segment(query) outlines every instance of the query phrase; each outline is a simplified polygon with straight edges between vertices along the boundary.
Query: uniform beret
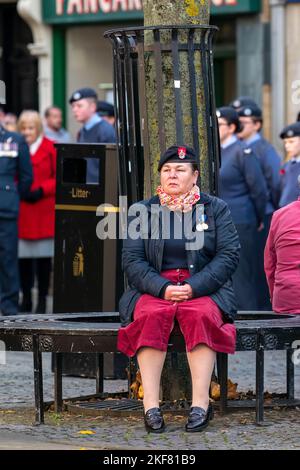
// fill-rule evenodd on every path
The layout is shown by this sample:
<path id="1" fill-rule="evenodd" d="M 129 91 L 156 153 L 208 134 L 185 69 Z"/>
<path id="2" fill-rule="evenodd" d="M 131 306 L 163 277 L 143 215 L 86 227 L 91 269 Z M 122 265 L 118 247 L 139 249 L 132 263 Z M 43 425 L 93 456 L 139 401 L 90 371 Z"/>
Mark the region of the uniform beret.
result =
<path id="1" fill-rule="evenodd" d="M 243 128 L 240 122 L 239 117 L 239 116 L 236 110 L 231 107 L 222 107 L 217 110 L 217 117 L 225 119 L 228 123 L 229 124 L 235 124 L 236 126 L 236 133 L 237 133 L 241 132 Z"/>
<path id="2" fill-rule="evenodd" d="M 257 102 L 256 104 L 255 100 L 250 97 L 246 96 L 242 96 L 238 98 L 231 102 L 229 106 L 237 110 L 243 107 L 250 106 L 254 106 L 258 107 Z"/>
<path id="3" fill-rule="evenodd" d="M 68 103 L 72 104 L 74 102 L 79 101 L 82 99 L 91 98 L 98 99 L 97 94 L 95 90 L 91 88 L 83 88 L 76 90 L 71 96 Z"/>
<path id="4" fill-rule="evenodd" d="M 161 156 L 158 167 L 158 171 L 161 171 L 163 165 L 168 162 L 191 163 L 198 163 L 197 160 L 196 154 L 193 148 L 184 145 L 180 146 L 175 145 L 168 148 Z"/>
<path id="5" fill-rule="evenodd" d="M 114 115 L 114 107 L 112 104 L 105 101 L 98 101 L 97 106 L 97 113 L 101 116 L 106 116 L 113 117 Z"/>
<path id="6" fill-rule="evenodd" d="M 283 139 L 295 137 L 299 137 L 300 135 L 300 122 L 296 122 L 288 126 L 283 129 L 280 135 L 280 138 Z"/>
<path id="7" fill-rule="evenodd" d="M 238 112 L 239 117 L 251 117 L 255 118 L 262 119 L 262 111 L 258 106 L 250 105 L 249 106 L 245 106 L 239 109 Z"/>

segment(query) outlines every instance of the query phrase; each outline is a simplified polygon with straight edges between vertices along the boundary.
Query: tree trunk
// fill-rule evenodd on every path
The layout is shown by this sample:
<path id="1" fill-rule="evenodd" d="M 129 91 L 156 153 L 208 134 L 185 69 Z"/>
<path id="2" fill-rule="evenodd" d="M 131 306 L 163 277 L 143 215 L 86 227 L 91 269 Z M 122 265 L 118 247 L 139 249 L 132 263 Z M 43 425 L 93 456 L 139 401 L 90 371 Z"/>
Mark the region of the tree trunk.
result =
<path id="1" fill-rule="evenodd" d="M 185 144 L 194 147 L 192 132 L 192 120 L 190 86 L 190 78 L 188 70 L 188 54 L 179 52 L 180 68 L 180 84 L 182 107 L 183 133 L 184 141 L 180 143 L 176 137 L 176 113 L 174 91 L 174 77 L 171 54 L 163 54 L 162 64 L 163 74 L 163 101 L 164 117 L 163 124 L 165 135 L 166 148 L 176 143 L 180 145 Z M 164 25 L 208 24 L 210 16 L 210 0 L 143 0 L 145 26 Z M 157 164 L 161 153 L 159 144 L 158 133 L 162 131 L 158 116 L 158 108 L 157 85 L 155 61 L 153 54 L 145 53 L 146 96 L 151 174 L 152 192 L 154 192 L 159 182 L 159 176 L 157 172 Z M 200 144 L 201 190 L 209 192 L 209 172 L 208 167 L 205 111 L 205 98 L 201 73 L 201 58 L 199 50 L 195 55 L 195 64 L 198 116 L 198 127 Z M 161 44 L 171 44 L 170 32 L 163 32 L 161 36 Z M 153 43 L 153 33 L 145 33 L 145 45 L 150 47 Z M 178 37 L 179 42 L 187 44 L 187 32 L 180 32 Z M 195 41 L 198 36 L 195 32 Z"/>
<path id="2" fill-rule="evenodd" d="M 163 54 L 162 63 L 163 77 L 162 81 L 163 113 L 163 125 L 165 136 L 165 148 L 177 143 L 180 145 L 185 144 L 194 147 L 192 128 L 192 122 L 190 80 L 187 53 L 180 52 L 180 84 L 182 108 L 183 132 L 183 142 L 178 141 L 176 133 L 176 111 L 174 91 L 174 75 L 171 54 Z M 143 0 L 145 26 L 203 24 L 208 24 L 210 16 L 210 0 Z M 158 105 L 156 67 L 154 55 L 148 52 L 153 44 L 153 32 L 145 32 L 145 51 L 146 98 L 150 160 L 152 193 L 154 194 L 159 181 L 157 166 L 161 151 L 159 137 L 161 130 L 162 120 L 159 120 Z M 167 356 L 162 378 L 162 397 L 165 400 L 191 399 L 191 384 L 188 364 L 185 354 L 173 354 Z M 200 146 L 201 189 L 209 193 L 209 166 L 207 153 L 208 145 L 207 140 L 205 112 L 205 98 L 201 65 L 200 51 L 195 52 L 195 66 L 198 113 L 198 127 Z M 161 34 L 161 44 L 170 44 L 171 40 L 170 34 L 167 30 Z M 180 42 L 187 44 L 187 32 L 180 32 L 178 38 Z M 150 198 L 150 193 L 144 195 Z M 195 39 L 199 33 L 195 33 Z"/>

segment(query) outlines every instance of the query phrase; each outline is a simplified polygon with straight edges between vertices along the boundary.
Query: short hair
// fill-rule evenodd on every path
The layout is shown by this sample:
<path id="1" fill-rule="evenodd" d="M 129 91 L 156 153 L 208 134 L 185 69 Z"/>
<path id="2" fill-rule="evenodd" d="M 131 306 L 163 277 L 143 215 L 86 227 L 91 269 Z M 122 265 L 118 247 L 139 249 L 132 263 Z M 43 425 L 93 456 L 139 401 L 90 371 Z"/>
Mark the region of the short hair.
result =
<path id="1" fill-rule="evenodd" d="M 20 115 L 18 121 L 18 130 L 20 133 L 23 125 L 23 124 L 29 121 L 32 121 L 36 127 L 36 128 L 39 133 L 39 135 L 43 133 L 43 125 L 42 120 L 40 115 L 37 111 L 31 110 L 24 110 Z"/>
<path id="2" fill-rule="evenodd" d="M 81 98 L 84 99 L 90 102 L 90 103 L 94 103 L 96 106 L 97 108 L 98 100 L 96 97 L 89 97 L 85 98 Z"/>
<path id="3" fill-rule="evenodd" d="M 49 117 L 52 110 L 56 110 L 55 109 L 60 111 L 61 112 L 62 112 L 61 108 L 58 106 L 54 105 L 47 107 L 44 113 L 44 117 L 47 118 Z"/>

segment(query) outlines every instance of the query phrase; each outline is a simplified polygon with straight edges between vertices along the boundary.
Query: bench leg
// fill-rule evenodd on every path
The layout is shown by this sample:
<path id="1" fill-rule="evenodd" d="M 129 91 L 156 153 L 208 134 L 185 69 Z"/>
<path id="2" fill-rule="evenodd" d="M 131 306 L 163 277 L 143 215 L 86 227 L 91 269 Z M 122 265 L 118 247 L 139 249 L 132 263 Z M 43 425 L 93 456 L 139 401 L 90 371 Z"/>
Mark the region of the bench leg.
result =
<path id="1" fill-rule="evenodd" d="M 221 414 L 225 414 L 227 410 L 228 402 L 227 396 L 228 392 L 228 355 L 224 353 L 218 353 L 217 356 L 217 374 L 220 386 L 220 408 Z"/>
<path id="2" fill-rule="evenodd" d="M 96 394 L 100 394 L 103 393 L 104 389 L 104 383 L 103 385 L 104 379 L 104 362 L 103 353 L 96 353 Z"/>
<path id="3" fill-rule="evenodd" d="M 293 354 L 294 350 L 289 348 L 286 352 L 287 356 L 286 355 L 287 362 L 286 366 L 287 376 L 287 396 L 288 400 L 294 400 L 295 396 L 295 371 L 293 359 Z"/>
<path id="4" fill-rule="evenodd" d="M 58 413 L 62 412 L 63 408 L 62 382 L 62 353 L 54 353 L 53 357 L 54 359 L 54 408 L 56 413 Z"/>
<path id="5" fill-rule="evenodd" d="M 43 382 L 42 359 L 42 354 L 39 348 L 39 340 L 38 336 L 33 335 L 33 352 L 34 374 L 34 384 L 35 406 L 35 424 L 44 424 L 44 412 L 43 389 Z"/>
<path id="6" fill-rule="evenodd" d="M 259 348 L 256 352 L 256 424 L 261 424 L 264 420 L 264 348 Z"/>

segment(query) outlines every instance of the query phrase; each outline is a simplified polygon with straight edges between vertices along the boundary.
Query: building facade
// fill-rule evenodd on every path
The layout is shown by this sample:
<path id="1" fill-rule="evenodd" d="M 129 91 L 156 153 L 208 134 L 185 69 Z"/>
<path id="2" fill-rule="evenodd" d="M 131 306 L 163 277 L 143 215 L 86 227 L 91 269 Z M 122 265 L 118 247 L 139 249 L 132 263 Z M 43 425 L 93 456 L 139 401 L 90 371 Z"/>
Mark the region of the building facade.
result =
<path id="1" fill-rule="evenodd" d="M 91 86 L 97 90 L 101 99 L 112 100 L 112 51 L 110 43 L 102 35 L 108 29 L 143 23 L 142 0 L 32 0 L 0 1 L 0 79 L 6 79 L 8 92 L 8 103 L 16 113 L 23 107 L 38 107 L 42 112 L 50 104 L 55 103 L 64 109 L 67 125 L 74 135 L 78 129 L 72 118 L 67 101 L 72 91 L 80 86 Z M 285 123 L 293 121 L 300 109 L 300 49 L 299 44 L 300 1 L 286 0 L 212 0 L 212 23 L 220 28 L 215 45 L 215 72 L 217 105 L 226 104 L 238 95 L 250 95 L 263 106 L 265 118 L 265 134 L 279 147 L 278 133 Z M 6 33 L 1 35 L 1 22 L 5 25 L 8 12 L 14 19 L 16 33 L 11 37 L 10 29 L 6 27 Z M 20 53 L 14 52 L 12 60 L 8 59 L 14 46 Z M 24 70 L 19 64 L 23 61 L 27 61 Z M 18 68 L 24 72 L 20 75 L 15 72 Z M 21 79 L 22 87 L 17 84 Z M 27 76 L 23 77 L 26 68 Z"/>

